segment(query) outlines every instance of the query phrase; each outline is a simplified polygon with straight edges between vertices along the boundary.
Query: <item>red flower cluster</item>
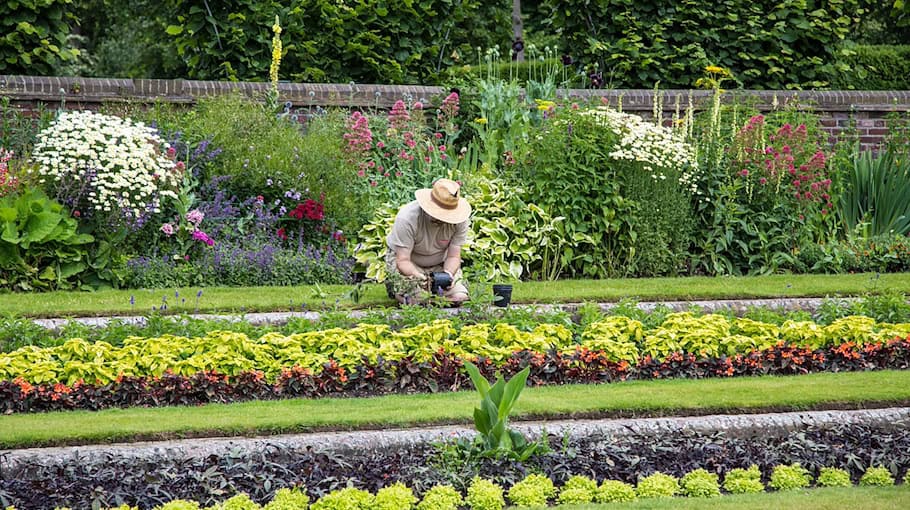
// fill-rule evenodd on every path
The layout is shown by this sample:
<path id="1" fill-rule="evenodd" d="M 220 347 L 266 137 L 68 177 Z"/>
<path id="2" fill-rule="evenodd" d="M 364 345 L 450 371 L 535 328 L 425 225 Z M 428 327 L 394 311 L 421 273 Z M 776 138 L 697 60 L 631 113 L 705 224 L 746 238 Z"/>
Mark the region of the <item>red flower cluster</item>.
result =
<path id="1" fill-rule="evenodd" d="M 299 203 L 295 208 L 289 212 L 289 216 L 296 219 L 301 220 L 305 218 L 314 221 L 324 220 L 324 206 L 323 204 L 312 199 L 308 199 L 302 203 Z"/>

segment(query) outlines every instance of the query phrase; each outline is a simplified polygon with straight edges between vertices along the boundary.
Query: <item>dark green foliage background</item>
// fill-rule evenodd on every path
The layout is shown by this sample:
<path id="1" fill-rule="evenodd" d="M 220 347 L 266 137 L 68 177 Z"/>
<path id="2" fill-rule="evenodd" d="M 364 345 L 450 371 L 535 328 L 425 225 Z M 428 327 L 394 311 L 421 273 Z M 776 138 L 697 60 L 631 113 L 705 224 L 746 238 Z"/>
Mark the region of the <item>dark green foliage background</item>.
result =
<path id="1" fill-rule="evenodd" d="M 74 52 L 66 47 L 66 40 L 70 33 L 70 26 L 75 21 L 72 0 L 20 0 L 0 2 L 0 74 L 53 75 L 55 67 L 63 61 L 74 57 Z"/>
<path id="2" fill-rule="evenodd" d="M 840 58 L 849 68 L 834 79 L 833 85 L 835 89 L 878 90 L 910 90 L 910 45 L 861 45 L 853 48 L 851 53 Z"/>

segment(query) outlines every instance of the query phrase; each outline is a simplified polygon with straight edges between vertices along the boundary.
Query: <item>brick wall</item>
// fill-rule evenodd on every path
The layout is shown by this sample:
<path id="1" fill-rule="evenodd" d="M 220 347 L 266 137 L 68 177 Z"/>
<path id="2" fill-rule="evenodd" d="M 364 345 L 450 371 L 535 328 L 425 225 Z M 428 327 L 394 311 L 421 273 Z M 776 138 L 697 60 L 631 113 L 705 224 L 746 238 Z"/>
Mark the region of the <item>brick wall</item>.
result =
<path id="1" fill-rule="evenodd" d="M 151 103 L 156 101 L 189 105 L 203 97 L 236 92 L 252 97 L 262 97 L 268 88 L 268 83 L 226 82 L 177 80 L 114 79 L 16 76 L 0 75 L 0 97 L 8 97 L 12 105 L 32 112 L 40 102 L 51 108 L 56 108 L 63 104 L 68 109 L 97 109 L 104 103 Z M 864 146 L 873 148 L 887 132 L 885 117 L 892 112 L 898 112 L 910 119 L 910 91 L 735 91 L 726 95 L 725 100 L 731 101 L 733 93 L 748 100 L 761 110 L 770 110 L 775 105 L 796 104 L 801 108 L 810 109 L 821 115 L 821 123 L 833 142 L 846 129 L 854 124 Z M 439 87 L 348 84 L 319 84 L 279 83 L 280 98 L 296 111 L 305 113 L 316 106 L 332 106 L 388 108 L 398 99 L 407 98 L 437 105 L 448 91 Z M 651 118 L 654 107 L 655 92 L 649 90 L 559 90 L 559 97 L 579 100 L 603 100 L 614 106 L 620 103 L 625 111 Z M 710 104 L 711 91 L 666 90 L 661 92 L 663 96 L 663 114 L 668 118 L 673 115 L 677 100 L 684 111 L 690 96 L 698 109 Z"/>

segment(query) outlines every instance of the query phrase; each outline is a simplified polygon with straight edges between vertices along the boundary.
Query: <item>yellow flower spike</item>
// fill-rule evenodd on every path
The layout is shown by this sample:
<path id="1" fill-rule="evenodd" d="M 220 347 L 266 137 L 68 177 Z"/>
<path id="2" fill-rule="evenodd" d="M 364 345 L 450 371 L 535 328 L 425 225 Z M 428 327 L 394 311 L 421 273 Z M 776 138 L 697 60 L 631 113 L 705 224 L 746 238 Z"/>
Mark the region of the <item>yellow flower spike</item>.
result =
<path id="1" fill-rule="evenodd" d="M 478 124 L 486 125 L 488 122 L 487 118 L 483 117 L 481 117 L 474 120 L 474 122 Z"/>
<path id="2" fill-rule="evenodd" d="M 726 74 L 726 70 L 724 68 L 717 66 L 711 65 L 706 67 L 705 66 L 705 71 L 709 73 L 716 74 Z"/>

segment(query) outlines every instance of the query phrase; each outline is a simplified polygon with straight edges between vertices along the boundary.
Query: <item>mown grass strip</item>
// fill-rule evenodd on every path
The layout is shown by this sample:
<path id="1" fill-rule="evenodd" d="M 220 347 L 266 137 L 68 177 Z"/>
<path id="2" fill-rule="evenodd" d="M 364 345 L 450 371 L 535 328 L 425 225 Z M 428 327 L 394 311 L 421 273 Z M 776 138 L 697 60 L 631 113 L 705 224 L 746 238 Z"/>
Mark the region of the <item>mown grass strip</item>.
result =
<path id="1" fill-rule="evenodd" d="M 382 285 L 370 284 L 363 287 L 364 291 L 359 303 L 355 305 L 347 295 L 353 287 L 344 285 L 283 287 L 229 287 L 128 290 L 108 290 L 93 292 L 50 292 L 37 295 L 0 294 L 0 313 L 17 316 L 42 317 L 88 316 L 117 314 L 142 315 L 167 306 L 165 313 L 284 311 L 294 311 L 318 309 L 387 306 L 393 305 Z M 774 275 L 754 277 L 700 277 L 587 280 L 564 280 L 553 282 L 516 282 L 513 292 L 513 303 L 549 303 L 595 301 L 613 302 L 626 298 L 645 300 L 735 299 L 747 298 L 847 296 L 910 288 L 910 273 L 891 274 L 813 275 Z"/>
<path id="2" fill-rule="evenodd" d="M 622 503 L 558 506 L 559 510 L 698 510 L 706 509 L 721 510 L 756 510 L 779 509 L 822 510 L 860 509 L 869 510 L 893 510 L 910 508 L 910 486 L 903 485 L 895 487 L 820 488 L 807 490 L 739 495 L 726 495 L 712 499 L 690 498 L 676 498 L 660 500 L 642 500 L 632 503 Z"/>
<path id="3" fill-rule="evenodd" d="M 426 395 L 398 395 L 370 398 L 264 401 L 194 407 L 139 408 L 9 415 L 0 417 L 0 448 L 16 448 L 45 445 L 80 444 L 162 438 L 283 433 L 322 430 L 363 429 L 450 423 L 469 423 L 478 399 L 472 391 Z M 801 376 L 690 380 L 639 381 L 604 385 L 580 385 L 528 388 L 521 396 L 515 410 L 515 418 L 597 417 L 679 415 L 862 407 L 910 403 L 910 371 L 882 371 L 876 372 L 814 374 Z"/>

